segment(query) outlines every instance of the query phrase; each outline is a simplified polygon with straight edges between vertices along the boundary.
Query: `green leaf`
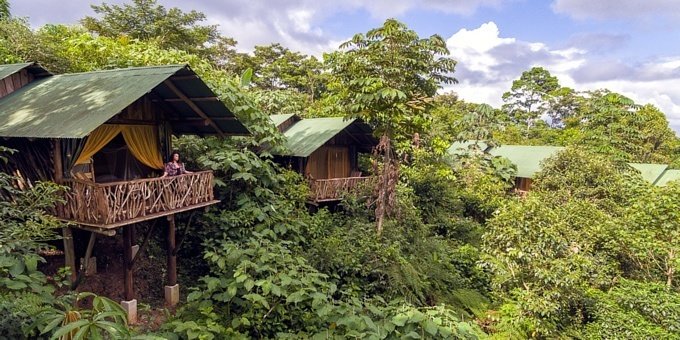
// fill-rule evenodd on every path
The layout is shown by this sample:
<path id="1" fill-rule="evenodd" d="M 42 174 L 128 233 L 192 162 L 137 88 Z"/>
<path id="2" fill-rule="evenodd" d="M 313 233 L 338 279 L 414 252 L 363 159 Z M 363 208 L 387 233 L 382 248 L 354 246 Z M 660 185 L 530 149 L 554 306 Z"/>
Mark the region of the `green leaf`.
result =
<path id="1" fill-rule="evenodd" d="M 401 327 L 405 325 L 409 318 L 407 315 L 403 314 L 398 314 L 392 318 L 391 322 L 397 326 L 399 326 Z"/>
<path id="2" fill-rule="evenodd" d="M 439 327 L 432 321 L 430 320 L 426 320 L 423 327 L 426 332 L 433 336 L 434 336 L 437 334 L 438 330 Z"/>

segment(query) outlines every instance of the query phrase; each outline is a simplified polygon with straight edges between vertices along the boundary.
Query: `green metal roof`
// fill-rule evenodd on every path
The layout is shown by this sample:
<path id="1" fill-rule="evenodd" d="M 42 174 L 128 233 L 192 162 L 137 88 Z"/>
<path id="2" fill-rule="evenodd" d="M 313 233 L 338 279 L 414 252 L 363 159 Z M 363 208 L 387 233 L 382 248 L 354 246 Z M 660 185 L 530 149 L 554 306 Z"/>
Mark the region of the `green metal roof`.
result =
<path id="1" fill-rule="evenodd" d="M 14 64 L 0 65 L 0 79 L 3 79 L 27 67 L 32 65 L 34 63 L 16 63 L 18 64 Z"/>
<path id="2" fill-rule="evenodd" d="M 316 118 L 304 119 L 297 122 L 284 132 L 286 139 L 286 147 L 287 151 L 282 156 L 308 157 L 308 156 L 354 122 L 355 119 L 346 120 L 341 117 L 329 117 L 327 118 Z"/>
<path id="3" fill-rule="evenodd" d="M 153 90 L 162 99 L 174 98 L 175 94 L 162 82 L 174 75 L 196 75 L 185 65 L 170 65 L 166 66 L 140 67 L 81 73 L 57 75 L 37 80 L 0 100 L 0 137 L 63 138 L 82 138 L 130 105 L 135 101 Z M 201 121 L 193 125 L 186 120 L 198 115 L 185 103 L 178 100 L 165 104 L 171 107 L 177 123 L 173 124 L 173 132 L 202 134 L 215 133 L 212 128 Z M 176 87 L 188 97 L 214 96 L 213 92 L 197 77 L 184 77 L 186 81 L 176 81 Z M 219 101 L 211 102 L 194 102 L 210 117 L 233 117 L 232 113 Z M 248 132 L 242 124 L 235 120 L 215 120 L 224 133 L 231 134 L 247 134 Z"/>
<path id="4" fill-rule="evenodd" d="M 668 167 L 668 165 L 662 164 L 656 164 L 634 163 L 627 163 L 632 167 L 639 171 L 644 179 L 653 184 L 654 184 L 660 179 L 664 172 Z"/>
<path id="5" fill-rule="evenodd" d="M 0 79 L 3 79 L 7 77 L 24 69 L 28 69 L 30 73 L 31 72 L 40 76 L 52 75 L 51 73 L 43 68 L 39 64 L 32 62 L 26 63 L 21 63 L 0 65 Z"/>
<path id="6" fill-rule="evenodd" d="M 503 145 L 498 147 L 492 148 L 489 152 L 491 155 L 504 157 L 510 160 L 517 168 L 517 177 L 528 178 L 533 178 L 536 173 L 541 170 L 541 162 L 564 149 L 564 147 L 546 146 L 532 146 L 510 145 Z"/>
<path id="7" fill-rule="evenodd" d="M 487 151 L 489 147 L 486 143 L 479 141 L 480 142 L 474 141 L 467 141 L 463 142 L 455 142 L 449 147 L 447 152 L 452 155 L 458 155 L 466 153 L 470 150 L 471 145 L 477 143 L 479 148 L 483 151 Z"/>
<path id="8" fill-rule="evenodd" d="M 668 169 L 661 176 L 656 182 L 655 184 L 658 186 L 664 186 L 668 184 L 669 182 L 673 181 L 680 180 L 680 170 Z"/>
<path id="9" fill-rule="evenodd" d="M 517 168 L 517 172 L 516 177 L 527 178 L 533 178 L 536 172 L 540 171 L 541 167 L 541 162 L 565 148 L 563 147 L 547 146 L 504 145 L 496 147 L 489 147 L 485 142 L 478 142 L 481 150 L 488 153 L 493 156 L 504 157 L 510 160 Z M 475 143 L 475 141 L 468 141 L 464 142 L 454 142 L 448 150 L 449 154 L 454 155 L 464 153 L 469 150 L 469 146 Z"/>
<path id="10" fill-rule="evenodd" d="M 271 115 L 269 116 L 270 120 L 274 123 L 274 125 L 278 127 L 278 126 L 286 121 L 292 117 L 296 115 L 294 114 L 274 114 L 276 115 Z"/>

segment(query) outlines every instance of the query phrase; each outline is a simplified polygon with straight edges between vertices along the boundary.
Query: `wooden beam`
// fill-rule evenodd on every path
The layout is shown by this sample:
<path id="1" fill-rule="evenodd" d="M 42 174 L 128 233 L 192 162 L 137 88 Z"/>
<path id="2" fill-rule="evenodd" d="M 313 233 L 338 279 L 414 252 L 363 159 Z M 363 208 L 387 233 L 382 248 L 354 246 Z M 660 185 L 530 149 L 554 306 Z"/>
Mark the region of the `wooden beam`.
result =
<path id="1" fill-rule="evenodd" d="M 174 254 L 175 246 L 175 218 L 174 214 L 167 217 L 168 223 L 167 248 L 167 286 L 174 286 L 177 282 L 176 255 Z"/>
<path id="2" fill-rule="evenodd" d="M 83 259 L 83 263 L 81 263 L 81 267 L 78 271 L 76 280 L 71 284 L 71 290 L 75 290 L 80 283 L 81 283 L 83 274 L 87 272 L 89 268 L 90 263 L 90 259 L 92 254 L 96 238 L 96 232 L 90 232 L 90 236 L 86 250 L 85 256 Z"/>
<path id="3" fill-rule="evenodd" d="M 134 267 L 134 264 L 144 250 L 151 235 L 158 220 L 156 219 L 157 220 L 153 220 L 152 224 L 149 226 L 149 230 L 147 232 L 139 249 L 135 255 L 132 260 L 132 264 Z"/>
<path id="4" fill-rule="evenodd" d="M 195 102 L 200 101 L 219 101 L 219 98 L 217 97 L 193 97 L 191 98 L 188 99 Z M 183 99 L 179 98 L 166 98 L 168 99 L 163 99 L 163 101 L 168 102 L 180 102 L 184 101 Z M 155 101 L 157 100 L 152 100 Z"/>
<path id="5" fill-rule="evenodd" d="M 197 79 L 199 78 L 198 75 L 186 75 L 182 76 L 173 76 L 169 79 L 176 80 L 186 80 Z"/>
<path id="6" fill-rule="evenodd" d="M 113 118 L 103 124 L 107 125 L 105 124 L 124 125 L 147 125 L 154 126 L 158 124 L 157 122 L 147 121 L 133 120 L 127 119 Z"/>
<path id="7" fill-rule="evenodd" d="M 161 96 L 154 92 L 151 92 L 147 94 L 151 98 L 152 102 L 153 102 L 161 106 L 165 112 L 165 118 L 168 119 L 168 114 L 171 114 L 177 117 L 181 116 L 177 110 L 167 103 L 164 100 Z"/>
<path id="8" fill-rule="evenodd" d="M 188 118 L 174 119 L 168 121 L 175 122 L 188 122 L 197 121 L 202 122 L 206 120 L 202 118 L 196 118 L 186 117 Z M 213 118 L 210 118 L 214 121 L 235 121 L 238 119 L 235 117 L 217 117 Z"/>
<path id="9" fill-rule="evenodd" d="M 61 143 L 61 139 L 55 139 L 54 142 L 53 154 L 54 162 L 54 176 L 56 184 L 61 184 L 63 180 L 63 166 L 61 154 L 62 152 Z"/>
<path id="10" fill-rule="evenodd" d="M 132 256 L 132 234 L 130 229 L 131 225 L 128 225 L 123 228 L 124 268 L 124 295 L 125 301 L 130 301 L 134 299 L 133 275 Z"/>
<path id="11" fill-rule="evenodd" d="M 224 132 L 220 129 L 214 121 L 209 117 L 193 102 L 183 93 L 169 80 L 165 80 L 164 83 L 167 86 L 180 98 L 195 112 L 201 117 L 206 120 L 207 120 L 209 125 L 213 127 L 217 132 L 220 137 L 224 137 L 225 136 Z"/>

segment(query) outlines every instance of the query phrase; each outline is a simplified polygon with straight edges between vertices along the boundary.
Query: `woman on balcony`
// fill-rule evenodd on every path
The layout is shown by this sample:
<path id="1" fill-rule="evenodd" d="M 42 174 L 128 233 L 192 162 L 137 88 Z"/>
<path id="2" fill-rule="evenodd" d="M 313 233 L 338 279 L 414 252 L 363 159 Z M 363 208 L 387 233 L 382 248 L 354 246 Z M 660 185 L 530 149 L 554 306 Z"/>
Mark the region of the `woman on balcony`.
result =
<path id="1" fill-rule="evenodd" d="M 171 154 L 170 161 L 165 164 L 165 168 L 164 173 L 161 178 L 168 176 L 175 176 L 183 174 L 192 173 L 192 172 L 186 170 L 184 164 L 180 160 L 180 153 L 174 150 Z"/>

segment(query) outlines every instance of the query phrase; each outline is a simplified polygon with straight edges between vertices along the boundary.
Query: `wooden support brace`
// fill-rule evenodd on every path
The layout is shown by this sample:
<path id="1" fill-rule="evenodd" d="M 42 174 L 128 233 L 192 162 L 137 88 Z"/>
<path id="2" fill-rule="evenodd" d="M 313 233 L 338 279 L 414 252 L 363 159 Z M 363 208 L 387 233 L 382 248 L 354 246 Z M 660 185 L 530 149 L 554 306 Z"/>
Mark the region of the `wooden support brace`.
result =
<path id="1" fill-rule="evenodd" d="M 224 132 L 220 129 L 214 121 L 209 117 L 192 101 L 183 93 L 169 80 L 165 80 L 164 83 L 176 95 L 181 99 L 196 113 L 201 117 L 206 120 L 207 123 L 215 129 L 220 137 L 224 137 L 225 136 Z"/>
<path id="2" fill-rule="evenodd" d="M 86 250 L 85 256 L 82 264 L 81 262 L 81 267 L 78 271 L 76 281 L 72 282 L 71 289 L 75 290 L 82 280 L 83 275 L 88 269 L 90 265 L 90 260 L 92 255 L 93 249 L 96 239 L 96 232 L 90 232 L 90 236 Z"/>
<path id="3" fill-rule="evenodd" d="M 192 211 L 187 222 L 183 232 L 173 251 L 173 255 L 176 256 L 184 241 L 185 240 L 191 226 L 191 222 L 195 214 L 195 211 Z"/>
<path id="4" fill-rule="evenodd" d="M 144 250 L 150 237 L 151 236 L 157 221 L 158 220 L 154 220 L 152 224 L 150 225 L 149 230 L 148 230 L 138 251 L 132 259 L 132 264 L 134 267 L 134 264 Z"/>

